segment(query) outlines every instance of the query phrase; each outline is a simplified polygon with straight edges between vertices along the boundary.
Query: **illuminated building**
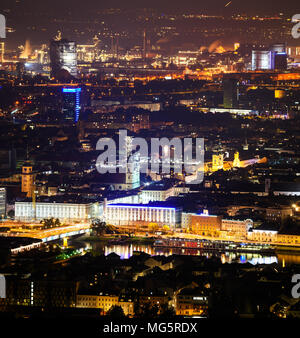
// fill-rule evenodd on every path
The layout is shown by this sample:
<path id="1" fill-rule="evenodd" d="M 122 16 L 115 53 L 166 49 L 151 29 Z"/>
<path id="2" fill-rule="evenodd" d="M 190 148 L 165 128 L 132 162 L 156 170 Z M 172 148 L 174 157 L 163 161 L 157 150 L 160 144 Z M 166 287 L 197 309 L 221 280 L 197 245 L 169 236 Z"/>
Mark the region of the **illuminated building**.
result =
<path id="1" fill-rule="evenodd" d="M 0 219 L 2 219 L 6 217 L 6 188 L 0 188 Z"/>
<path id="2" fill-rule="evenodd" d="M 127 191 L 136 189 L 140 187 L 140 155 L 139 151 L 136 152 L 132 151 L 132 137 L 127 136 L 127 133 L 124 139 L 124 144 L 119 146 L 118 153 L 118 172 L 116 169 L 114 173 L 109 172 L 101 174 L 101 183 L 104 185 L 109 187 L 114 190 L 123 190 Z M 116 163 L 111 166 L 115 167 Z"/>
<path id="3" fill-rule="evenodd" d="M 275 52 L 276 53 L 286 53 L 286 47 L 284 43 L 279 43 L 271 45 L 270 50 Z"/>
<path id="4" fill-rule="evenodd" d="M 237 167 L 237 168 L 241 167 L 241 163 L 239 157 L 239 152 L 236 152 L 234 155 L 233 167 Z"/>
<path id="5" fill-rule="evenodd" d="M 276 89 L 275 90 L 274 95 L 276 99 L 281 99 L 285 97 L 286 92 L 284 90 Z"/>
<path id="6" fill-rule="evenodd" d="M 192 215 L 191 220 L 191 225 L 190 227 L 193 233 L 201 235 L 215 236 L 219 236 L 222 224 L 222 217 L 220 216 L 215 216 L 203 214 L 199 215 Z"/>
<path id="7" fill-rule="evenodd" d="M 142 190 L 141 194 L 142 202 L 146 204 L 152 201 L 165 201 L 168 197 L 179 195 L 175 193 L 175 188 L 171 186 L 161 185 L 157 184 L 153 184 L 153 186 L 146 187 Z"/>
<path id="8" fill-rule="evenodd" d="M 224 78 L 223 83 L 223 87 L 224 93 L 223 100 L 224 108 L 236 108 L 238 104 L 239 92 L 238 86 L 239 86 L 238 80 L 229 78 Z"/>
<path id="9" fill-rule="evenodd" d="M 63 70 L 67 71 L 70 75 L 76 77 L 77 75 L 77 55 L 76 44 L 74 41 L 70 41 L 63 39 L 65 40 L 55 40 L 51 41 L 50 48 L 50 53 L 51 73 L 51 77 L 58 78 Z"/>
<path id="10" fill-rule="evenodd" d="M 126 136 L 125 149 L 123 149 L 125 152 L 127 160 L 126 166 L 125 183 L 126 186 L 124 190 L 132 190 L 140 187 L 140 153 L 136 152 L 132 154 L 132 137 L 128 136 Z M 122 151 L 123 150 L 121 148 L 120 151 Z"/>
<path id="11" fill-rule="evenodd" d="M 0 62 L 4 62 L 5 47 L 5 43 L 4 42 L 0 42 Z"/>
<path id="12" fill-rule="evenodd" d="M 252 229 L 252 231 L 249 231 L 248 234 L 247 239 L 253 241 L 260 243 L 264 243 L 280 245 L 286 245 L 299 246 L 300 244 L 300 235 L 298 234 L 286 233 L 280 233 L 276 230 L 270 228 L 259 227 L 261 228 Z"/>
<path id="13" fill-rule="evenodd" d="M 240 47 L 240 43 L 234 43 L 234 51 L 237 51 Z"/>
<path id="14" fill-rule="evenodd" d="M 105 220 L 108 224 L 117 225 L 147 226 L 151 224 L 157 224 L 158 226 L 162 226 L 166 225 L 172 228 L 180 227 L 181 217 L 181 213 L 180 209 L 173 207 L 158 206 L 146 205 L 137 205 L 115 204 L 111 204 L 106 206 L 105 213 Z"/>
<path id="15" fill-rule="evenodd" d="M 6 299 L 0 299 L 0 305 L 6 307 L 6 308 L 18 306 L 26 306 L 58 308 L 75 307 L 76 303 L 76 288 L 77 282 L 71 281 L 40 280 L 36 281 L 33 280 L 17 278 L 19 279 L 7 278 Z"/>
<path id="16" fill-rule="evenodd" d="M 253 221 L 250 219 L 242 220 L 222 219 L 222 216 L 210 216 L 207 212 L 202 214 L 188 213 L 182 212 L 182 228 L 191 229 L 195 233 L 199 235 L 219 235 L 223 237 L 233 236 L 240 239 L 244 239 L 248 236 L 248 232 L 253 226 Z"/>
<path id="17" fill-rule="evenodd" d="M 101 314 L 104 315 L 114 306 L 120 306 L 123 310 L 124 314 L 127 316 L 134 316 L 134 303 L 131 299 L 127 299 L 121 296 L 105 294 L 104 295 L 100 293 L 100 295 L 84 295 L 78 294 L 76 297 L 76 308 L 94 308 L 101 309 Z"/>
<path id="18" fill-rule="evenodd" d="M 190 289 L 186 288 L 181 291 L 176 297 L 176 305 L 175 307 L 176 311 L 176 315 L 187 316 L 199 316 L 203 315 L 203 316 L 207 314 L 208 306 L 208 297 L 199 289 Z"/>
<path id="19" fill-rule="evenodd" d="M 159 310 L 158 309 L 158 314 L 162 313 L 161 312 L 161 307 L 164 306 L 168 306 L 169 302 L 169 297 L 166 295 L 158 295 L 150 293 L 151 294 L 145 295 L 143 295 L 139 296 L 139 304 L 141 307 L 145 306 L 150 305 L 151 308 L 155 306 L 157 306 Z"/>
<path id="20" fill-rule="evenodd" d="M 132 162 L 127 164 L 126 169 L 126 190 L 130 190 L 135 189 L 140 187 L 140 160 L 139 162 L 140 157 L 138 152 L 131 156 Z"/>
<path id="21" fill-rule="evenodd" d="M 80 112 L 81 106 L 81 88 L 63 88 L 62 93 L 63 91 L 63 105 L 62 110 L 63 118 L 64 120 L 68 120 L 72 122 L 77 123 L 79 119 Z"/>
<path id="22" fill-rule="evenodd" d="M 275 52 L 273 51 L 267 50 L 269 51 L 263 50 L 253 50 L 252 53 L 252 69 L 253 71 L 258 70 L 270 70 L 274 69 L 275 65 Z"/>
<path id="23" fill-rule="evenodd" d="M 277 236 L 278 232 L 277 230 L 261 229 L 251 229 L 253 230 L 248 233 L 248 239 L 256 242 L 263 243 L 267 242 L 272 243 L 276 242 L 277 240 Z"/>
<path id="24" fill-rule="evenodd" d="M 300 47 L 290 46 L 289 45 L 286 49 L 287 54 L 291 57 L 295 58 L 299 58 L 300 56 Z"/>
<path id="25" fill-rule="evenodd" d="M 266 220 L 274 222 L 281 222 L 293 216 L 293 211 L 292 207 L 286 207 L 280 206 L 282 207 L 270 207 L 266 209 Z"/>
<path id="26" fill-rule="evenodd" d="M 132 122 L 131 120 L 130 130 L 133 132 L 137 133 L 142 129 L 150 129 L 150 122 L 149 115 L 147 114 L 140 114 L 132 116 Z"/>
<path id="27" fill-rule="evenodd" d="M 124 104 L 121 104 L 120 101 L 116 101 L 96 100 L 95 99 L 91 101 L 91 104 L 95 112 L 102 113 L 109 113 L 114 112 L 118 109 L 122 108 L 125 110 L 131 108 L 140 108 L 145 110 L 154 111 L 160 111 L 161 107 L 161 103 L 156 103 L 145 101 L 125 101 Z M 134 121 L 131 122 L 136 122 L 140 120 L 142 121 L 142 125 L 146 125 L 146 128 L 149 123 L 147 116 L 149 117 L 149 115 L 145 114 L 138 114 L 132 116 L 138 118 Z M 140 129 L 144 129 L 141 125 Z"/>
<path id="28" fill-rule="evenodd" d="M 197 215 L 196 213 L 192 213 L 182 212 L 181 225 L 182 228 L 185 229 L 189 229 L 191 227 L 192 217 L 192 216 L 196 216 Z"/>
<path id="29" fill-rule="evenodd" d="M 47 219 L 52 217 L 56 219 L 56 218 L 62 221 L 83 221 L 88 220 L 92 218 L 101 217 L 102 213 L 102 206 L 97 203 L 56 203 L 47 203 L 37 202 L 35 211 L 37 220 Z M 15 202 L 15 218 L 19 220 L 31 220 L 34 216 L 33 203 L 31 202 Z"/>
<path id="30" fill-rule="evenodd" d="M 34 182 L 33 166 L 29 163 L 25 163 L 22 168 L 22 174 L 21 191 L 25 193 L 27 193 L 27 197 L 32 197 Z"/>
<path id="31" fill-rule="evenodd" d="M 93 39 L 94 44 L 88 45 L 78 45 L 77 47 L 77 51 L 78 61 L 90 63 L 96 60 L 98 55 L 100 52 L 99 45 L 100 41 L 96 35 Z"/>
<path id="32" fill-rule="evenodd" d="M 213 155 L 212 160 L 212 171 L 214 172 L 219 170 L 223 170 L 224 164 L 224 158 L 223 154 L 218 154 L 220 155 Z"/>
<path id="33" fill-rule="evenodd" d="M 208 108 L 207 111 L 214 113 L 219 113 L 228 112 L 232 114 L 241 116 L 254 115 L 258 115 L 258 111 L 251 110 L 247 109 L 239 109 L 221 108 Z"/>
<path id="34" fill-rule="evenodd" d="M 246 238 L 249 230 L 253 227 L 253 221 L 249 219 L 243 221 L 237 220 L 233 220 L 223 219 L 222 222 L 221 227 L 221 231 L 224 231 L 228 233 L 228 235 L 233 235 L 237 237 L 238 238 Z"/>

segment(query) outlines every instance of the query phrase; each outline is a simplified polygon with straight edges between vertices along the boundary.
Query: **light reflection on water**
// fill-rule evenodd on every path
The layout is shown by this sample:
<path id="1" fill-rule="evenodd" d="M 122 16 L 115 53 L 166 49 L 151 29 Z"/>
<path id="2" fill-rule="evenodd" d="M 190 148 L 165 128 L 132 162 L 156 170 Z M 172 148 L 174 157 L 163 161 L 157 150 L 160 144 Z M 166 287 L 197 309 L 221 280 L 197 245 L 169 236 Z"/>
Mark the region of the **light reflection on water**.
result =
<path id="1" fill-rule="evenodd" d="M 224 263 L 244 263 L 248 262 L 254 265 L 259 264 L 265 264 L 280 263 L 276 255 L 270 256 L 271 255 L 266 255 L 250 253 L 241 253 L 229 252 L 221 253 L 214 251 L 206 251 L 194 249 L 166 248 L 154 248 L 153 246 L 149 245 L 127 244 L 129 245 L 105 245 L 98 243 L 92 242 L 94 243 L 90 243 L 93 250 L 108 255 L 111 253 L 115 253 L 121 257 L 121 259 L 127 259 L 131 257 L 135 252 L 143 252 L 153 256 L 156 255 L 162 255 L 169 256 L 173 254 L 183 255 L 204 256 L 208 258 L 213 257 L 220 257 L 223 264 Z M 288 258 L 285 258 L 285 263 L 288 264 Z M 299 263 L 300 261 L 300 255 L 299 257 Z"/>

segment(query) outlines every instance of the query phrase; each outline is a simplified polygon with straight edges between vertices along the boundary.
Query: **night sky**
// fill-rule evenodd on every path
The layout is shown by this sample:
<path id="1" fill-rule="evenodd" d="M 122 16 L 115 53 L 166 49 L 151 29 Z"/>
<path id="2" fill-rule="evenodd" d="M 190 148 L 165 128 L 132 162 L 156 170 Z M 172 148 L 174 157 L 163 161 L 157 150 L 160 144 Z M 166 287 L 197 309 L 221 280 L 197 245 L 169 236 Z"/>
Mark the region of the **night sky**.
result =
<path id="1" fill-rule="evenodd" d="M 96 29 L 94 22 L 100 18 L 102 9 L 114 8 L 129 9 L 131 12 L 130 17 L 134 19 L 135 15 L 134 9 L 151 8 L 156 9 L 158 15 L 169 14 L 190 13 L 220 15 L 225 17 L 234 14 L 259 15 L 269 15 L 282 13 L 290 18 L 295 13 L 300 13 L 300 2 L 295 0 L 232 0 L 229 5 L 229 0 L 129 0 L 50 0 L 1 0 L 0 13 L 5 15 L 7 19 L 7 26 L 13 28 L 14 32 L 8 34 L 6 41 L 7 47 L 13 48 L 25 42 L 28 38 L 33 43 L 37 44 L 46 42 L 56 34 L 58 29 L 62 30 L 68 37 L 83 43 L 87 41 L 83 35 L 81 40 L 69 33 L 71 29 L 67 30 L 66 22 L 73 25 L 72 29 L 76 28 L 86 30 L 87 25 Z M 122 11 L 119 16 L 112 16 L 110 24 L 123 25 L 126 30 L 132 23 L 128 21 L 128 16 Z M 141 28 L 142 23 L 137 27 L 131 27 L 132 31 Z M 116 27 L 117 32 L 121 27 Z"/>
<path id="2" fill-rule="evenodd" d="M 16 9 L 31 10 L 35 9 L 39 10 L 60 11 L 72 8 L 76 11 L 115 7 L 129 8 L 142 7 L 148 7 L 166 10 L 166 9 L 171 10 L 182 9 L 186 10 L 193 9 L 201 11 L 208 11 L 215 12 L 224 11 L 224 7 L 229 0 L 154 0 L 150 1 L 146 0 L 71 0 L 54 0 L 50 1 L 32 0 L 1 0 L 1 10 L 8 8 L 16 10 Z M 298 0 L 288 0 L 284 1 L 280 0 L 251 0 L 247 1 L 243 0 L 233 0 L 231 4 L 225 9 L 228 12 L 237 12 L 248 11 L 252 13 L 260 13 L 264 12 L 271 13 L 275 11 L 294 12 L 300 11 L 300 5 Z"/>

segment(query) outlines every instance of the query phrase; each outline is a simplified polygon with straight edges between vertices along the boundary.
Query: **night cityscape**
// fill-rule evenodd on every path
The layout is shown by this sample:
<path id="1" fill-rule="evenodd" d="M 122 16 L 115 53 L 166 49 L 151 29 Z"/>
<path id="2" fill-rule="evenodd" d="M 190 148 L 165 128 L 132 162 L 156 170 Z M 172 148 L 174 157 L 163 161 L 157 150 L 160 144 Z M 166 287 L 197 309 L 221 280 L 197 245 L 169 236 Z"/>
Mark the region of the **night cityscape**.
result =
<path id="1" fill-rule="evenodd" d="M 2 0 L 0 8 L 0 321 L 17 318 L 26 321 L 64 319 L 101 321 L 100 334 L 127 333 L 138 336 L 144 328 L 113 326 L 113 320 L 169 323 L 168 328 L 148 325 L 148 333 L 184 333 L 184 326 L 173 327 L 171 323 L 186 321 L 194 324 L 185 331 L 195 334 L 198 321 L 259 319 L 286 322 L 300 317 L 300 16 L 300 5 L 293 1 L 173 1 L 81 1 Z"/>

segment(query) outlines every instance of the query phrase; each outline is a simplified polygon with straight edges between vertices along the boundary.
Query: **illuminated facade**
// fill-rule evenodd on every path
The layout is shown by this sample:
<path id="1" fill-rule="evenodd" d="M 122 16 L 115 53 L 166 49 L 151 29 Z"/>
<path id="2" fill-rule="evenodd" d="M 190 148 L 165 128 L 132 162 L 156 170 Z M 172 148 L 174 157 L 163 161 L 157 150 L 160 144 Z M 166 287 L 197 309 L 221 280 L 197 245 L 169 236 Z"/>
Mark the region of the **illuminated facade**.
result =
<path id="1" fill-rule="evenodd" d="M 22 168 L 22 176 L 21 191 L 27 194 L 27 197 L 32 197 L 34 182 L 34 178 L 33 169 L 32 165 L 28 164 L 24 164 Z"/>
<path id="2" fill-rule="evenodd" d="M 239 167 L 241 167 L 241 163 L 239 157 L 239 152 L 236 152 L 234 155 L 233 167 L 241 168 Z"/>
<path id="3" fill-rule="evenodd" d="M 158 186 L 156 185 L 155 184 L 153 188 L 149 187 L 148 189 L 147 187 L 142 190 L 141 195 L 142 203 L 148 204 L 149 202 L 154 201 L 166 201 L 166 199 L 172 196 L 177 196 L 179 193 L 176 192 L 174 187 L 173 186 L 159 189 L 160 188 L 154 188 Z"/>
<path id="4" fill-rule="evenodd" d="M 176 305 L 175 307 L 176 311 L 176 315 L 187 316 L 199 316 L 204 315 L 207 313 L 208 307 L 208 297 L 205 295 L 200 291 L 191 289 L 183 289 L 176 297 Z"/>
<path id="5" fill-rule="evenodd" d="M 0 42 L 0 62 L 4 62 L 5 47 L 5 43 L 4 42 Z"/>
<path id="6" fill-rule="evenodd" d="M 275 65 L 275 52 L 270 50 L 266 51 L 258 50 L 253 50 L 252 53 L 252 69 L 253 71 L 258 70 L 270 70 L 274 69 Z"/>
<path id="7" fill-rule="evenodd" d="M 80 112 L 81 106 L 81 88 L 63 88 L 62 93 L 63 91 L 63 105 L 62 109 L 63 119 L 71 121 L 77 123 L 79 119 Z"/>
<path id="8" fill-rule="evenodd" d="M 219 170 L 223 170 L 224 164 L 224 158 L 223 154 L 219 154 L 221 155 L 213 155 L 212 160 L 212 171 L 214 172 Z"/>
<path id="9" fill-rule="evenodd" d="M 222 222 L 222 217 L 220 216 L 215 216 L 203 214 L 199 215 L 192 215 L 191 220 L 191 231 L 196 234 L 207 236 L 219 236 L 221 230 Z"/>
<path id="10" fill-rule="evenodd" d="M 252 219 L 242 220 L 222 219 L 222 216 L 211 216 L 207 212 L 202 214 L 188 213 L 182 213 L 182 217 L 181 224 L 182 228 L 189 229 L 194 233 L 198 235 L 205 235 L 212 236 L 225 237 L 232 236 L 237 238 L 244 239 L 247 237 L 249 230 L 253 227 L 253 223 Z"/>
<path id="11" fill-rule="evenodd" d="M 139 152 L 135 153 L 131 157 L 132 162 L 128 163 L 126 167 L 126 190 L 130 190 L 135 189 L 140 187 L 140 156 Z"/>
<path id="12" fill-rule="evenodd" d="M 243 221 L 237 220 L 233 220 L 223 219 L 221 225 L 221 229 L 222 231 L 226 231 L 229 235 L 232 235 L 238 238 L 246 238 L 249 230 L 253 227 L 253 221 L 249 219 Z"/>
<path id="13" fill-rule="evenodd" d="M 70 75 L 76 77 L 77 75 L 77 49 L 75 41 L 61 40 L 52 40 L 50 46 L 50 50 L 51 72 L 51 77 L 57 78 L 63 70 L 67 71 Z"/>
<path id="14" fill-rule="evenodd" d="M 35 209 L 35 216 L 34 213 L 34 208 L 32 202 L 15 202 L 15 218 L 18 220 L 30 220 L 34 218 L 38 220 L 48 219 L 52 217 L 56 219 L 57 218 L 62 221 L 66 220 L 71 221 L 79 221 L 88 220 L 94 217 L 99 217 L 102 212 L 102 206 L 97 203 L 89 204 L 62 203 L 45 203 L 37 202 Z"/>
<path id="15" fill-rule="evenodd" d="M 293 210 L 292 208 L 287 206 L 288 207 L 270 207 L 266 209 L 266 220 L 273 222 L 281 222 L 293 216 Z"/>
<path id="16" fill-rule="evenodd" d="M 105 215 L 105 219 L 108 224 L 128 226 L 147 226 L 154 223 L 160 226 L 166 225 L 172 228 L 180 227 L 181 217 L 181 211 L 173 207 L 165 207 L 145 205 L 133 205 L 111 204 L 106 206 Z"/>
<path id="17" fill-rule="evenodd" d="M 36 281 L 27 279 L 21 279 L 15 280 L 8 278 L 7 279 L 6 299 L 0 299 L 0 306 L 10 307 L 21 306 L 47 307 L 58 308 L 75 307 L 76 303 L 76 286 L 77 282 L 73 281 L 58 281 L 40 280 Z"/>
<path id="18" fill-rule="evenodd" d="M 6 188 L 0 188 L 0 219 L 2 219 L 6 217 Z"/>
<path id="19" fill-rule="evenodd" d="M 125 315 L 130 317 L 134 315 L 134 303 L 131 299 L 127 299 L 114 295 L 105 294 L 105 295 L 99 294 L 101 295 L 80 295 L 78 294 L 76 298 L 76 307 L 81 308 L 92 308 L 101 309 L 101 314 L 104 315 L 114 306 L 120 306 L 123 310 Z"/>
<path id="20" fill-rule="evenodd" d="M 253 229 L 252 231 L 248 233 L 248 239 L 256 242 L 263 243 L 273 243 L 277 242 L 277 237 L 278 231 L 273 230 L 269 230 Z"/>
<path id="21" fill-rule="evenodd" d="M 275 230 L 253 229 L 253 231 L 248 232 L 248 234 L 247 239 L 253 241 L 261 243 L 275 244 L 280 245 L 286 245 L 299 246 L 300 244 L 300 235 L 292 234 L 283 234 L 277 233 L 279 232 Z"/>

